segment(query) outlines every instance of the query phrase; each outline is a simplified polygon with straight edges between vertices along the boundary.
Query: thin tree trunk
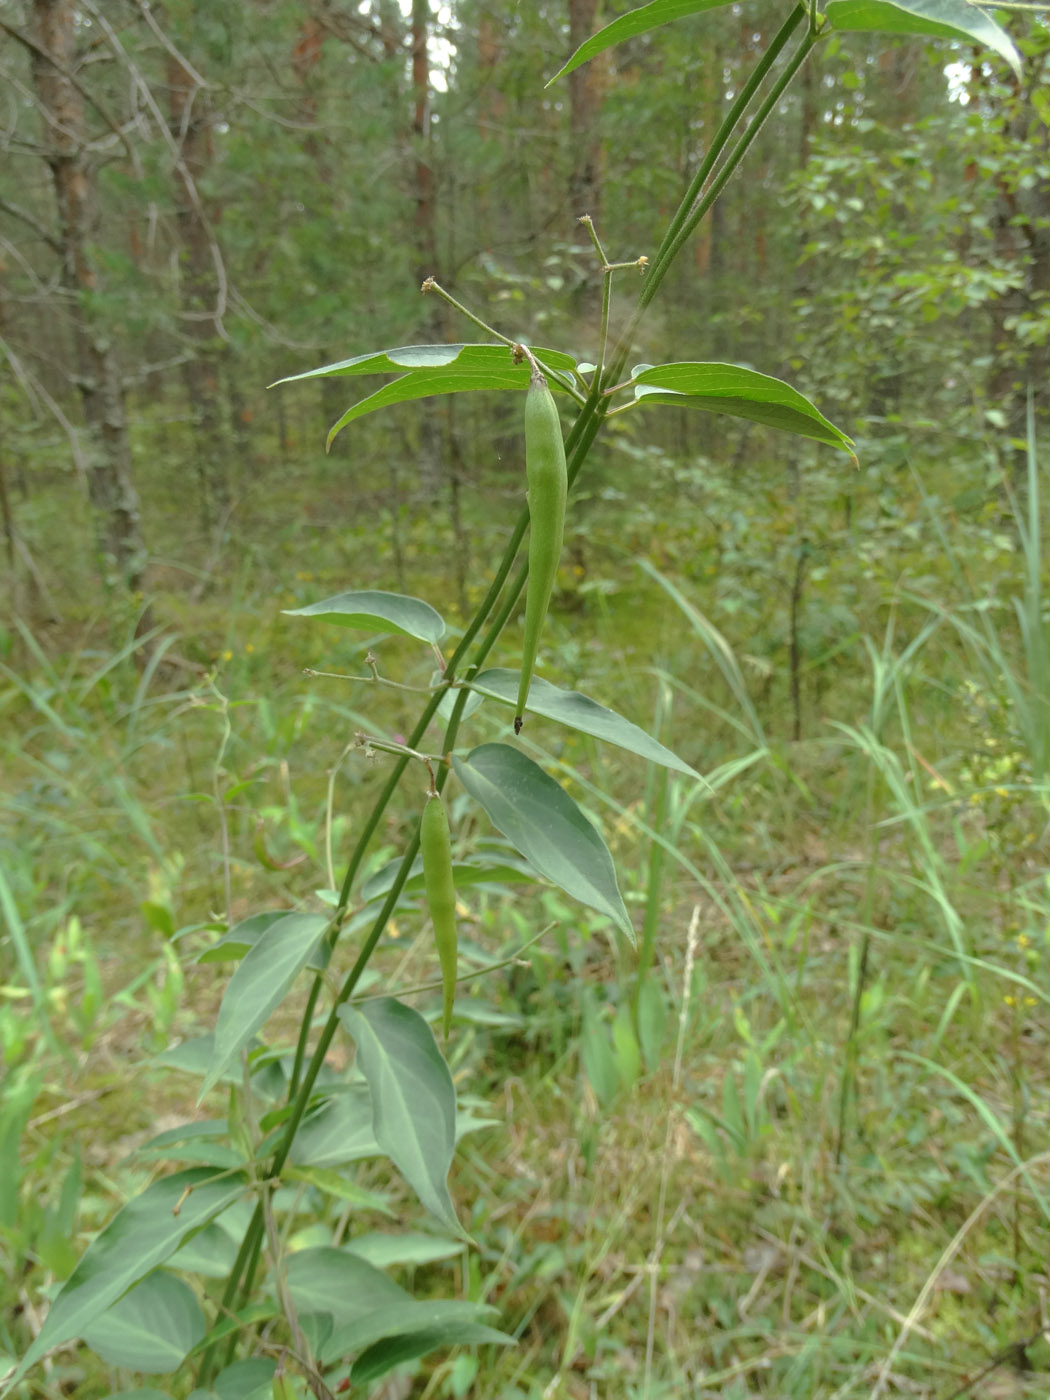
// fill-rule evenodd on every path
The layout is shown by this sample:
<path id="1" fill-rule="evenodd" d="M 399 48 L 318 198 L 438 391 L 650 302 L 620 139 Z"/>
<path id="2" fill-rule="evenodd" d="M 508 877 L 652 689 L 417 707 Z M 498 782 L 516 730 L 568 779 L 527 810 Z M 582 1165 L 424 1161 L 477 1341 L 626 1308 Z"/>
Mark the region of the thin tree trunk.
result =
<path id="1" fill-rule="evenodd" d="M 170 128 L 182 159 L 175 171 L 175 219 L 181 243 L 180 288 L 185 330 L 193 351 L 183 364 L 182 373 L 191 413 L 197 454 L 197 474 L 202 528 L 210 529 L 215 513 L 221 513 L 230 500 L 227 449 L 220 399 L 220 365 L 224 349 L 218 334 L 218 297 L 211 239 L 200 204 L 200 179 L 213 160 L 210 116 L 203 92 L 174 49 L 166 55 Z"/>
<path id="2" fill-rule="evenodd" d="M 76 9 L 71 0 L 34 0 L 32 14 L 34 84 L 42 110 L 59 219 L 59 239 L 62 251 L 62 284 L 69 298 L 77 382 L 89 435 L 88 472 L 89 495 L 95 513 L 97 542 L 107 576 L 114 569 L 130 590 L 140 590 L 146 561 L 137 496 L 133 487 L 123 379 L 109 331 L 92 316 L 91 303 L 100 288 L 90 249 L 96 221 L 96 173 L 86 155 L 84 100 L 69 76 L 79 65 L 75 44 Z"/>
<path id="3" fill-rule="evenodd" d="M 587 214 L 601 233 L 601 149 L 598 122 L 602 66 L 596 61 L 575 69 L 568 77 L 570 114 L 571 161 L 568 190 L 569 214 L 573 220 Z M 594 31 L 596 0 L 569 0 L 569 48 L 573 53 Z M 581 316 L 597 316 L 601 304 L 603 276 L 596 266 L 577 289 L 575 312 Z M 621 254 L 608 253 L 615 258 Z"/>
<path id="4" fill-rule="evenodd" d="M 417 254 L 417 276 L 420 284 L 426 276 L 438 274 L 435 183 L 430 124 L 430 83 L 428 49 L 430 18 L 429 0 L 413 0 L 411 20 L 412 62 L 412 142 L 414 154 L 414 190 L 415 200 L 414 229 Z M 443 436 L 438 402 L 434 399 L 424 399 L 420 405 L 420 494 L 425 502 L 433 502 L 438 496 L 442 479 Z M 443 321 L 439 299 L 429 298 L 430 305 L 421 330 L 424 339 L 435 342 L 441 337 Z"/>

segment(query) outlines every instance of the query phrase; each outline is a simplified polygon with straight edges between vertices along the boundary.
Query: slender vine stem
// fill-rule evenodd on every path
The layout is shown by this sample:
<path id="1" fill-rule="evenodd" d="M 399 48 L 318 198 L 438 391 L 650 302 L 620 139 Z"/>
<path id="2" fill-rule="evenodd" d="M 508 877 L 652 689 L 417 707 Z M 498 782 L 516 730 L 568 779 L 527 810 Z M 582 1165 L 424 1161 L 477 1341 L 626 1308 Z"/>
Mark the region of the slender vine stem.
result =
<path id="1" fill-rule="evenodd" d="M 807 15 L 806 3 L 798 3 L 781 27 L 725 117 L 667 229 L 632 314 L 606 367 L 604 335 L 600 363 L 586 398 L 572 385 L 570 393 L 582 406 L 566 440 L 568 484 L 572 487 L 611 406 L 611 399 L 602 393 L 602 383 L 620 379 L 641 319 L 678 252 L 717 199 L 817 39 L 812 29 L 708 184 L 737 127 L 796 28 Z M 314 1013 L 323 982 L 319 976 L 312 985 L 301 1025 L 288 1092 L 289 1115 L 271 1163 L 270 1176 L 276 1178 L 285 1164 L 326 1055 L 340 1023 L 339 1010 L 350 1000 L 395 908 L 419 849 L 418 822 L 381 908 L 337 994 L 305 1069 L 304 1065 Z M 490 653 L 519 600 L 529 573 L 526 559 L 503 593 L 528 527 L 528 508 L 523 506 L 488 590 L 446 665 L 444 683 L 432 694 L 406 744 L 412 750 L 419 744 L 487 620 L 492 620 L 474 649 L 468 670 L 478 668 Z M 405 753 L 394 763 L 350 854 L 335 910 L 326 935 L 330 949 L 336 944 L 348 910 L 353 885 L 387 807 L 400 784 L 410 758 Z M 264 1211 L 258 1203 L 228 1277 L 222 1301 L 225 1310 L 249 1295 L 258 1264 L 264 1229 Z M 448 754 L 454 746 L 469 690 L 460 689 L 443 737 L 441 752 Z M 433 290 L 480 328 L 505 344 L 514 345 L 428 278 L 423 290 Z M 214 1346 L 202 1359 L 200 1384 L 206 1387 L 214 1371 Z M 449 775 L 444 766 L 437 773 L 436 786 L 440 793 Z M 607 329 L 608 274 L 602 329 Z"/>

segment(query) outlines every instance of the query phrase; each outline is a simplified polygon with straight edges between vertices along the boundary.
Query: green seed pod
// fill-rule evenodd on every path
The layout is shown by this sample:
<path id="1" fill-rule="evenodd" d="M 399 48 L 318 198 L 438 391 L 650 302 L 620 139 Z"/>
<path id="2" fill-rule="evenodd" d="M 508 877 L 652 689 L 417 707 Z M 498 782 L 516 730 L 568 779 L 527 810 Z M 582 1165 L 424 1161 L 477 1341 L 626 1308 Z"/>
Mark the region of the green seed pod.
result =
<path id="1" fill-rule="evenodd" d="M 526 465 L 530 519 L 529 570 L 521 676 L 514 727 L 520 733 L 540 637 L 550 602 L 562 550 L 567 490 L 567 467 L 561 427 L 556 406 L 544 376 L 534 367 L 526 399 L 525 416 Z"/>
<path id="2" fill-rule="evenodd" d="M 425 887 L 442 974 L 443 992 L 443 1035 L 447 1039 L 451 1022 L 457 973 L 457 934 L 455 914 L 455 895 L 449 827 L 445 807 L 438 793 L 431 793 L 421 818 L 420 839 Z"/>

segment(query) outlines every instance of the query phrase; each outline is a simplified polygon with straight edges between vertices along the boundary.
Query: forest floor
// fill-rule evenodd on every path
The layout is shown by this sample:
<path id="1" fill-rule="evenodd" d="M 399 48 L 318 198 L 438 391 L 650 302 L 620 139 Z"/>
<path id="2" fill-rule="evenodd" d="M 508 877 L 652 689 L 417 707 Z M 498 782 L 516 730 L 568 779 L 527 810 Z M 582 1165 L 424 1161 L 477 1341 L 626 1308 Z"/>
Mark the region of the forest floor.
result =
<path id="1" fill-rule="evenodd" d="M 700 473 L 592 495 L 574 517 L 543 659 L 544 678 L 580 690 L 650 729 L 706 779 L 666 774 L 537 718 L 522 738 L 602 827 L 637 926 L 655 932 L 653 967 L 639 991 L 635 960 L 606 919 L 536 886 L 461 890 L 462 956 L 478 969 L 544 937 L 461 996 L 448 1057 L 469 1122 L 453 1167 L 452 1195 L 478 1249 L 447 1242 L 412 1256 L 427 1220 L 381 1160 L 361 1163 L 359 1186 L 382 1194 L 411 1239 L 397 1274 L 414 1286 L 491 1300 L 518 1347 L 436 1358 L 375 1394 L 534 1399 L 602 1397 L 1032 1397 L 1050 1394 L 1050 1091 L 1047 1080 L 1050 929 L 1050 615 L 1041 550 L 985 461 L 942 468 L 822 466 L 799 495 L 783 472 L 757 462 L 715 488 Z M 4 1105 L 0 1110 L 0 1350 L 17 1356 L 88 1238 L 158 1167 L 133 1149 L 196 1111 L 196 1080 L 164 1064 L 165 1051 L 210 1029 L 230 965 L 196 962 L 227 917 L 310 903 L 339 883 L 340 860 L 385 771 L 352 749 L 354 731 L 407 732 L 419 697 L 369 682 L 363 642 L 280 613 L 352 587 L 395 588 L 424 598 L 461 623 L 449 562 L 462 545 L 435 506 L 369 510 L 367 537 L 291 509 L 292 486 L 243 514 L 217 556 L 167 546 L 151 606 L 160 631 L 147 666 L 136 665 L 135 606 L 75 604 L 67 583 L 56 622 L 39 599 L 0 639 L 0 886 Z M 392 924 L 377 963 L 385 987 L 418 987 L 437 971 L 421 909 Z M 70 1344 L 25 1394 L 103 1396 L 134 1383 Z M 376 646 L 382 677 L 425 689 L 432 668 L 403 637 Z M 368 872 L 397 855 L 418 810 L 395 806 L 379 834 Z M 450 803 L 457 854 L 493 838 L 462 798 Z M 496 555 L 499 528 L 468 508 L 467 537 L 475 561 Z M 504 733 L 505 720 L 482 707 L 468 741 Z M 521 619 L 508 629 L 497 664 L 518 664 Z M 297 1002 L 266 1028 L 273 1043 L 293 1035 Z M 436 1013 L 438 992 L 421 991 L 414 1004 Z"/>

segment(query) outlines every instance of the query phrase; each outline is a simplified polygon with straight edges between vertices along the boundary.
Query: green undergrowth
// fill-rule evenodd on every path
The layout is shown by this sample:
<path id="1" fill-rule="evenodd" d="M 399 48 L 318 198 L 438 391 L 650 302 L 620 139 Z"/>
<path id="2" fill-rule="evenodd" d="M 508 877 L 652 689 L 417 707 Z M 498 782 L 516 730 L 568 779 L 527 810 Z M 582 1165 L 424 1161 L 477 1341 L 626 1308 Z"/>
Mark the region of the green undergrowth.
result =
<path id="1" fill-rule="evenodd" d="M 731 474 L 655 458 L 645 477 L 630 453 L 612 450 L 568 540 L 541 670 L 650 727 L 706 779 L 648 775 L 641 762 L 531 717 L 522 739 L 603 827 L 641 940 L 644 978 L 605 920 L 531 885 L 460 889 L 462 953 L 479 976 L 461 987 L 449 1061 L 469 1117 L 451 1187 L 477 1249 L 434 1259 L 407 1243 L 398 1270 L 495 1304 L 520 1345 L 497 1355 L 450 1355 L 419 1370 L 404 1396 L 568 1397 L 953 1395 L 992 1361 L 996 1395 L 1046 1394 L 1050 1349 L 1041 1337 L 1050 1205 L 1046 1074 L 1050 892 L 1046 876 L 1050 653 L 1034 461 L 1020 502 L 984 463 L 916 464 L 877 451 L 858 473 L 807 461 L 791 472 L 755 461 Z M 262 908 L 321 907 L 386 764 L 353 746 L 356 731 L 392 736 L 411 725 L 419 697 L 384 688 L 380 731 L 364 645 L 327 638 L 280 615 L 348 587 L 392 587 L 389 547 L 353 533 L 280 527 L 280 501 L 232 531 L 220 564 L 164 571 L 150 661 L 136 667 L 135 616 L 70 609 L 60 628 L 23 618 L 6 633 L 0 675 L 1 1116 L 0 1121 L 0 1350 L 19 1355 L 87 1238 L 152 1169 L 136 1143 L 195 1114 L 196 1079 L 158 1059 L 209 1026 L 228 969 L 195 960 L 225 922 Z M 406 592 L 448 598 L 453 535 L 439 507 L 406 506 L 397 525 Z M 441 1000 L 421 903 L 389 928 L 380 956 L 384 977 L 435 1016 Z M 406 1189 L 365 1162 L 342 1232 L 351 1241 L 396 1218 L 427 1231 Z M 128 1382 L 68 1346 L 25 1394 L 102 1396 Z M 380 678 L 425 689 L 430 673 L 406 643 L 373 640 Z M 397 855 L 418 812 L 393 809 L 378 832 L 369 874 Z M 449 788 L 456 856 L 469 855 L 494 834 L 468 822 Z M 467 508 L 474 557 L 494 555 L 492 515 Z M 469 723 L 470 744 L 506 732 L 505 714 L 485 705 Z M 271 1044 L 286 1045 L 301 1007 L 287 1006 L 266 1029 Z M 516 665 L 521 619 L 507 629 L 499 664 Z M 291 1243 L 311 1243 L 307 1197 Z"/>

